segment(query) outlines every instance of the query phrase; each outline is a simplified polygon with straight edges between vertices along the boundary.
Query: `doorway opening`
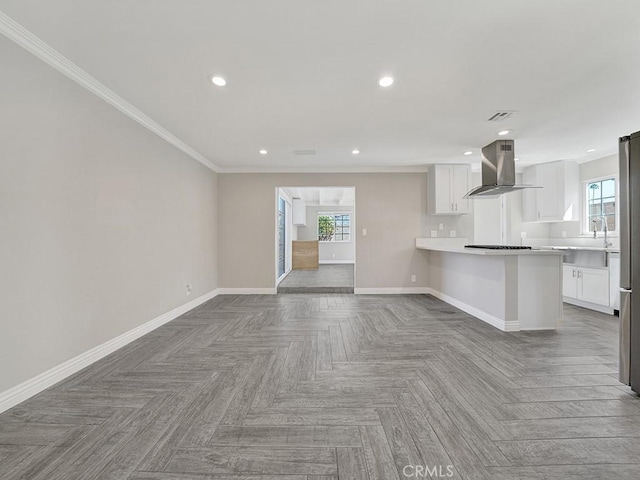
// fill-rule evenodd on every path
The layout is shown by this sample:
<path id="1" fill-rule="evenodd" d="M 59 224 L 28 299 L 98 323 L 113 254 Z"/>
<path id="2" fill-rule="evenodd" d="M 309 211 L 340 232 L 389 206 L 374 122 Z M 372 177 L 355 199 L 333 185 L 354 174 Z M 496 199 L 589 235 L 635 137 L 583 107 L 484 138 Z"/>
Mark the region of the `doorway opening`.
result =
<path id="1" fill-rule="evenodd" d="M 276 284 L 278 293 L 353 293 L 355 284 L 356 233 L 355 202 L 355 187 L 308 187 L 277 187 L 276 192 L 277 201 L 276 218 Z"/>

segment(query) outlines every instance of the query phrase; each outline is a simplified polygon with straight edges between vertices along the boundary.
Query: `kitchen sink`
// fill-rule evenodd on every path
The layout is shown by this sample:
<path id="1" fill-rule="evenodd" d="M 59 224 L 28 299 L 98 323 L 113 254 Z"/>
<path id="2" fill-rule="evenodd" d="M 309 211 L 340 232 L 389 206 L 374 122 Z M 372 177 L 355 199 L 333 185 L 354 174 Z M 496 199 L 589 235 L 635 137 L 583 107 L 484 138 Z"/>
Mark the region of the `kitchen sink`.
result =
<path id="1" fill-rule="evenodd" d="M 563 252 L 563 263 L 573 265 L 584 267 L 597 268 L 606 268 L 608 265 L 608 253 L 605 249 L 570 247 L 550 247 L 555 250 L 559 250 Z"/>

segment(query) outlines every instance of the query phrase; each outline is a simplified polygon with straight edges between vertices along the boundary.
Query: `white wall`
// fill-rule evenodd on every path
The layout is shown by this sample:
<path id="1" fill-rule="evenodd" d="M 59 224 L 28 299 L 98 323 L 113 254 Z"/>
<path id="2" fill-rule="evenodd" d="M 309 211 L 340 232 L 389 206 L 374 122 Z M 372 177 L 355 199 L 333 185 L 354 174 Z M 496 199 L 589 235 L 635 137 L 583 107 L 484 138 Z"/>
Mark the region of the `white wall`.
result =
<path id="1" fill-rule="evenodd" d="M 351 213 L 352 235 L 351 241 L 347 242 L 319 242 L 319 259 L 320 263 L 346 263 L 355 261 L 355 243 L 352 236 L 357 233 L 355 222 L 354 211 L 354 207 L 334 206 L 306 206 L 307 222 L 306 226 L 298 226 L 298 240 L 318 240 L 318 232 L 317 217 L 319 213 L 331 213 L 344 212 Z"/>
<path id="2" fill-rule="evenodd" d="M 220 228 L 218 232 L 220 286 L 228 288 L 275 288 L 274 257 L 274 204 L 272 200 L 276 186 L 354 186 L 356 190 L 356 219 L 357 223 L 356 242 L 356 288 L 404 288 L 429 286 L 426 256 L 415 248 L 415 238 L 426 235 L 426 174 L 405 173 L 335 174 L 219 174 L 219 225 L 234 225 L 234 229 Z M 411 274 L 417 275 L 417 282 L 411 283 Z M 362 228 L 369 230 L 366 237 L 361 235 Z"/>
<path id="3" fill-rule="evenodd" d="M 217 175 L 191 159 L 2 36 L 0 40 L 0 106 L 0 348 L 0 392 L 14 386 L 216 288 L 217 284 Z M 190 297 L 185 296 L 185 284 L 194 286 Z"/>

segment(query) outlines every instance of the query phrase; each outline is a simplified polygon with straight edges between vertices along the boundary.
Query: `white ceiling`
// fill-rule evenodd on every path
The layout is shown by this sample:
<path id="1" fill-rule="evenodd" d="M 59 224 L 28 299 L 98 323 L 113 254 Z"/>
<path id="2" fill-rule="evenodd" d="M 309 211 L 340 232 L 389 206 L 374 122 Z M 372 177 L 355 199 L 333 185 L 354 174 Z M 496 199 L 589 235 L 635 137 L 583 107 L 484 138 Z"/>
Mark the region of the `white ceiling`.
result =
<path id="1" fill-rule="evenodd" d="M 479 162 L 479 149 L 496 138 L 496 131 L 510 127 L 520 165 L 563 159 L 589 160 L 616 152 L 618 137 L 640 129 L 640 61 L 640 0 L 401 0 L 224 0 L 138 0 L 131 2 L 96 0 L 0 0 L 0 9 L 223 170 L 330 170 L 414 167 L 436 162 Z M 518 111 L 510 120 L 495 124 L 486 119 L 499 109 Z M 395 84 L 386 90 L 377 85 L 377 79 L 384 74 L 395 76 Z M 229 83 L 222 89 L 208 82 L 214 73 L 224 76 Z M 293 150 L 316 149 L 316 155 L 295 156 Z M 262 147 L 270 152 L 265 157 L 257 153 Z M 350 153 L 355 147 L 363 152 L 356 157 Z M 475 152 L 469 157 L 461 155 L 466 149 Z"/>
<path id="2" fill-rule="evenodd" d="M 355 187 L 287 187 L 282 189 L 292 198 L 300 198 L 304 200 L 306 205 L 311 206 L 355 206 Z"/>

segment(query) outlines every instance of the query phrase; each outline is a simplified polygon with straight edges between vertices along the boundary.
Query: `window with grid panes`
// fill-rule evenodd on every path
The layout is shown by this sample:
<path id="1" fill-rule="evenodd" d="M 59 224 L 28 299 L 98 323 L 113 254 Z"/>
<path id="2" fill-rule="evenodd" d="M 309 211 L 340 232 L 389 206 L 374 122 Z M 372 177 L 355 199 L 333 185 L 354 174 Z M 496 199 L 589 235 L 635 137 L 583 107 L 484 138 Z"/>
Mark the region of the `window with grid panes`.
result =
<path id="1" fill-rule="evenodd" d="M 611 232 L 616 231 L 617 227 L 616 222 L 616 178 L 601 179 L 603 180 L 590 181 L 586 183 L 586 230 L 589 232 L 594 232 L 594 226 L 597 231 L 602 231 L 604 221 L 606 221 L 607 229 Z"/>

